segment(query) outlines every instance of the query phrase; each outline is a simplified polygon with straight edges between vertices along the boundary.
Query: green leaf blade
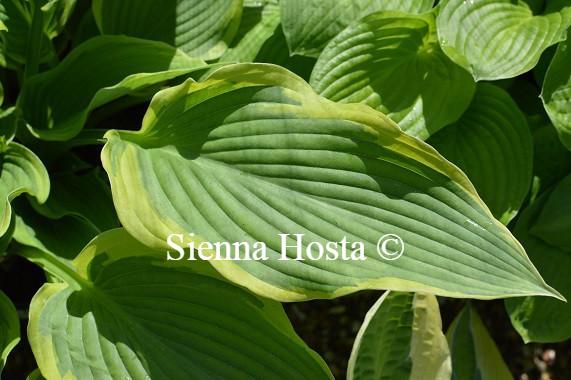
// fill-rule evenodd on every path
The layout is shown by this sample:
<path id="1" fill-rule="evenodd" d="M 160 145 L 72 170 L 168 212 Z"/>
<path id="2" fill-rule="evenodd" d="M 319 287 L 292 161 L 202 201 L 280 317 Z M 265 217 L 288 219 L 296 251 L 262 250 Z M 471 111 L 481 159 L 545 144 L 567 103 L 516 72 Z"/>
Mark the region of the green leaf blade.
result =
<path id="1" fill-rule="evenodd" d="M 282 13 L 282 24 L 291 55 L 296 54 L 317 57 L 329 41 L 351 23 L 371 13 L 379 11 L 400 11 L 410 13 L 421 13 L 429 11 L 433 7 L 434 0 L 419 0 L 415 1 L 407 0 L 398 1 L 390 0 L 345 0 L 331 1 L 309 0 L 284 0 L 280 2 Z"/>
<path id="2" fill-rule="evenodd" d="M 566 41 L 560 43 L 548 69 L 543 84 L 542 93 L 541 97 L 545 108 L 551 120 L 557 131 L 561 141 L 570 151 L 571 149 L 571 32 L 568 32 Z"/>
<path id="3" fill-rule="evenodd" d="M 466 173 L 496 218 L 506 224 L 514 217 L 521 206 L 529 190 L 531 182 L 533 153 L 532 144 L 532 137 L 524 115 L 519 109 L 507 92 L 491 84 L 480 84 L 469 108 L 456 123 L 445 128 L 431 138 L 428 142 Z"/>
<path id="4" fill-rule="evenodd" d="M 68 376 L 84 379 L 117 378 L 153 378 L 188 379 L 189 374 L 202 378 L 239 378 L 243 377 L 288 379 L 295 378 L 332 379 L 331 374 L 320 357 L 303 343 L 293 330 L 282 308 L 278 303 L 260 298 L 219 278 L 208 266 L 165 265 L 153 252 L 132 238 L 123 230 L 112 230 L 100 235 L 87 246 L 74 262 L 74 269 L 80 276 L 77 283 L 45 284 L 32 300 L 28 330 L 32 348 L 42 374 L 48 378 L 62 378 Z"/>
<path id="5" fill-rule="evenodd" d="M 408 293 L 386 292 L 373 306 L 368 312 L 356 338 L 348 365 L 348 380 L 383 379 L 406 379 L 415 380 L 426 379 L 443 380 L 450 379 L 451 371 L 450 355 L 446 339 L 442 331 L 442 326 L 436 297 L 429 295 L 424 295 Z"/>
<path id="6" fill-rule="evenodd" d="M 388 115 L 407 133 L 424 140 L 444 126 L 456 121 L 468 106 L 475 90 L 475 84 L 468 72 L 448 59 L 438 45 L 434 15 L 430 13 L 416 16 L 392 12 L 378 12 L 370 15 L 354 23 L 334 38 L 326 47 L 320 56 L 312 73 L 310 83 L 319 94 L 335 101 L 347 103 L 364 103 Z"/>
<path id="7" fill-rule="evenodd" d="M 566 30 L 571 24 L 571 7 L 565 7 L 561 11 L 539 16 L 534 16 L 526 3 L 507 0 L 481 0 L 475 1 L 447 0 L 441 2 L 437 22 L 440 43 L 444 51 L 451 59 L 471 72 L 476 80 L 496 80 L 514 77 L 531 69 L 536 65 L 542 52 L 548 47 L 564 39 Z"/>
<path id="8" fill-rule="evenodd" d="M 202 241 L 265 242 L 269 260 L 237 261 L 214 260 L 210 263 L 228 278 L 265 296 L 280 300 L 297 300 L 335 297 L 362 289 L 389 289 L 405 291 L 427 291 L 446 296 L 490 298 L 530 294 L 557 295 L 543 281 L 519 244 L 504 226 L 493 218 L 464 174 L 429 146 L 403 133 L 385 116 L 363 105 L 346 105 L 333 103 L 315 94 L 305 82 L 284 69 L 263 64 L 241 64 L 222 67 L 203 82 L 188 82 L 157 94 L 139 132 L 108 132 L 101 159 L 110 179 L 114 202 L 121 222 L 131 234 L 150 246 L 166 250 L 168 235 L 196 233 L 196 238 L 185 237 L 183 244 Z M 308 242 L 340 241 L 345 235 L 350 242 L 363 242 L 365 260 L 291 260 L 296 254 L 293 249 L 287 250 L 288 260 L 280 260 L 280 233 L 305 233 Z M 384 261 L 376 252 L 377 239 L 388 233 L 398 234 L 406 244 L 406 253 L 397 261 Z"/>
<path id="9" fill-rule="evenodd" d="M 100 36 L 89 40 L 71 52 L 61 64 L 51 70 L 35 76 L 26 83 L 20 101 L 23 113 L 32 134 L 42 139 L 59 141 L 71 139 L 79 133 L 90 111 L 102 105 L 140 89 L 178 77 L 207 66 L 202 60 L 188 57 L 182 52 L 162 43 L 121 36 Z"/>
<path id="10" fill-rule="evenodd" d="M 92 5 L 93 13 L 101 34 L 125 35 L 147 39 L 162 41 L 178 48 L 191 56 L 208 60 L 216 59 L 222 55 L 236 34 L 242 13 L 242 0 L 212 0 L 208 1 L 192 0 L 144 0 L 127 0 L 123 1 L 95 0 Z"/>
<path id="11" fill-rule="evenodd" d="M 20 324 L 17 310 L 9 298 L 0 290 L 0 374 L 1 374 L 6 362 L 7 357 L 12 350 L 18 343 L 20 340 Z"/>

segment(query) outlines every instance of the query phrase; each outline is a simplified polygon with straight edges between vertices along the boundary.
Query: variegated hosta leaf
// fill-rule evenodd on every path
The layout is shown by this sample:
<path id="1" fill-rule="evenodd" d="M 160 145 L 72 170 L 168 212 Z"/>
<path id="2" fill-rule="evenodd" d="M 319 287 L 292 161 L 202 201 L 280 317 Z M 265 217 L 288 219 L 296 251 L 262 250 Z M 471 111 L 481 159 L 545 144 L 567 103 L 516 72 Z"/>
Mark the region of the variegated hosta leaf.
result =
<path id="1" fill-rule="evenodd" d="M 278 0 L 269 0 L 264 4 L 255 5 L 244 7 L 240 27 L 234 42 L 220 58 L 220 62 L 252 62 L 255 58 L 266 41 L 274 34 L 280 23 L 280 10 Z"/>
<path id="2" fill-rule="evenodd" d="M 27 0 L 3 0 L 0 4 L 0 65 L 5 66 L 13 66 L 16 64 L 24 64 L 26 59 L 26 50 L 28 43 L 29 34 L 32 23 L 34 2 Z M 42 46 L 40 54 L 40 60 L 44 61 L 56 57 L 50 40 L 57 36 L 67 21 L 73 10 L 76 2 L 75 0 L 52 0 L 45 3 L 41 9 L 42 13 L 43 34 L 42 35 Z"/>
<path id="3" fill-rule="evenodd" d="M 445 128 L 431 138 L 429 143 L 466 173 L 496 218 L 506 224 L 515 216 L 530 188 L 533 156 L 532 137 L 524 115 L 507 92 L 496 86 L 489 84 L 479 84 L 475 95 L 469 108 L 456 123 Z"/>
<path id="4" fill-rule="evenodd" d="M 69 140 L 80 132 L 90 111 L 102 105 L 140 89 L 172 79 L 206 67 L 205 63 L 201 60 L 188 57 L 183 53 L 163 43 L 121 36 L 100 36 L 89 40 L 76 48 L 55 68 L 29 79 L 24 86 L 20 101 L 23 113 L 32 133 L 41 139 L 52 140 Z"/>
<path id="5" fill-rule="evenodd" d="M 162 41 L 179 48 L 190 55 L 208 60 L 220 57 L 224 52 L 234 37 L 239 26 L 242 10 L 242 0 L 120 0 L 94 0 L 92 4 L 93 13 L 100 31 L 104 34 L 120 34 L 147 39 Z"/>
<path id="6" fill-rule="evenodd" d="M 101 159 L 110 179 L 115 206 L 122 224 L 139 240 L 166 253 L 168 235 L 185 234 L 184 244 L 195 241 L 265 242 L 268 260 L 235 261 L 214 260 L 210 263 L 226 277 L 265 296 L 280 300 L 300 300 L 318 297 L 334 297 L 369 288 L 408 291 L 427 291 L 446 296 L 488 298 L 530 294 L 557 295 L 543 281 L 516 240 L 502 224 L 493 218 L 465 175 L 426 144 L 404 133 L 384 115 L 362 104 L 337 104 L 317 95 L 306 82 L 283 68 L 262 64 L 237 64 L 223 67 L 199 84 L 189 80 L 182 85 L 157 93 L 138 132 L 109 131 Z M 363 244 L 365 260 L 291 260 L 299 252 L 294 248 L 286 249 L 288 260 L 281 260 L 281 239 L 278 234 L 304 234 L 302 258 L 308 258 L 305 250 L 310 242 L 338 242 L 344 239 Z M 380 236 L 391 233 L 399 235 L 405 243 L 404 254 L 399 260 L 385 261 L 377 253 L 376 246 Z M 290 235 L 286 245 L 295 245 L 294 237 Z M 239 257 L 246 258 L 243 248 Z"/>
<path id="7" fill-rule="evenodd" d="M 475 309 L 471 305 L 467 305 L 454 320 L 446 334 L 448 341 L 452 359 L 453 380 L 471 380 L 475 379 L 486 380 L 512 380 L 513 378 L 499 351 Z"/>
<path id="8" fill-rule="evenodd" d="M 416 16 L 390 12 L 379 12 L 368 16 L 350 26 L 334 38 L 326 47 L 320 56 L 311 76 L 311 85 L 320 94 L 334 101 L 347 102 L 362 102 L 388 115 L 408 134 L 425 139 L 444 126 L 457 120 L 469 104 L 475 89 L 475 83 L 468 72 L 448 59 L 438 45 L 434 17 L 432 13 Z"/>
<path id="9" fill-rule="evenodd" d="M 17 311 L 9 298 L 0 290 L 0 376 L 3 369 L 7 358 L 12 349 L 17 345 L 20 340 L 20 325 Z"/>
<path id="10" fill-rule="evenodd" d="M 90 243 L 74 261 L 74 268 L 63 267 L 53 271 L 63 273 L 65 282 L 45 284 L 34 297 L 31 304 L 28 337 L 42 375 L 49 379 L 75 378 L 84 380 L 97 379 L 219 379 L 328 379 L 332 377 L 323 360 L 296 335 L 281 306 L 276 302 L 260 298 L 223 280 L 205 264 L 192 265 L 168 264 L 158 255 L 131 237 L 123 230 L 112 230 L 100 235 Z M 52 262 L 44 268 L 54 268 Z"/>
<path id="11" fill-rule="evenodd" d="M 22 193 L 27 193 L 36 198 L 38 202 L 42 203 L 47 199 L 50 189 L 50 184 L 48 174 L 43 164 L 35 154 L 24 146 L 14 142 L 4 145 L 4 150 L 0 154 L 1 161 L 0 168 L 0 237 L 6 232 L 10 224 L 12 213 L 10 201 Z"/>
<path id="12" fill-rule="evenodd" d="M 542 52 L 548 47 L 565 38 L 567 28 L 571 23 L 571 7 L 565 7 L 561 11 L 539 16 L 534 16 L 528 6 L 523 1 L 501 0 L 441 0 L 437 23 L 440 43 L 444 51 L 450 58 L 470 71 L 476 80 L 494 80 L 514 77 L 531 69 L 536 65 Z"/>
<path id="13" fill-rule="evenodd" d="M 329 41 L 351 23 L 371 13 L 384 10 L 391 10 L 412 13 L 421 13 L 429 11 L 432 7 L 434 0 L 281 0 L 282 18 L 282 24 L 289 47 L 290 53 L 317 57 Z"/>
<path id="14" fill-rule="evenodd" d="M 571 176 L 569 176 L 552 192 L 542 196 L 523 212 L 516 225 L 514 233 L 530 253 L 531 258 L 548 280 L 560 289 L 564 296 L 571 297 L 571 280 L 567 272 L 571 265 L 571 250 L 565 250 L 549 243 L 534 235 L 533 229 L 540 225 L 541 215 L 545 210 L 548 203 L 555 203 L 558 199 L 555 192 L 563 190 L 561 186 L 567 184 L 567 192 Z M 525 342 L 554 342 L 563 341 L 571 338 L 571 304 L 560 301 L 552 302 L 536 297 L 526 297 L 515 300 L 507 300 L 505 304 L 513 325 Z M 557 205 L 564 210 L 569 206 L 562 201 L 569 201 L 569 195 L 566 199 L 561 199 Z M 563 233 L 568 236 L 569 228 Z"/>
<path id="15" fill-rule="evenodd" d="M 347 379 L 352 380 L 386 379 L 421 380 L 425 379 L 438 380 L 449 380 L 451 376 L 451 367 L 450 354 L 445 336 L 442 332 L 442 324 L 436 296 L 410 293 L 386 292 L 373 306 L 368 312 L 356 338 L 348 365 Z"/>
<path id="16" fill-rule="evenodd" d="M 566 41 L 560 43 L 546 74 L 543 84 L 542 92 L 541 96 L 546 110 L 553 124 L 557 130 L 561 141 L 570 151 L 571 149 L 571 32 L 569 30 Z"/>

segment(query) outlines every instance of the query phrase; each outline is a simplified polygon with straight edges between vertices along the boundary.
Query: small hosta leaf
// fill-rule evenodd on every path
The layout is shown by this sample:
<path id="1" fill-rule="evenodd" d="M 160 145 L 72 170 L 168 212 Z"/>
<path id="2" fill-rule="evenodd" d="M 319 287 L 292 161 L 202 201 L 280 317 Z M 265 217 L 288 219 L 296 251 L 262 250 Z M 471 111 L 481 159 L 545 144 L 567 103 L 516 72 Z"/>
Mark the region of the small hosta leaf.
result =
<path id="1" fill-rule="evenodd" d="M 457 122 L 445 128 L 431 138 L 429 143 L 466 173 L 496 218 L 506 224 L 515 216 L 530 188 L 533 156 L 532 137 L 524 115 L 507 92 L 496 86 L 489 84 L 479 84 L 475 95 L 468 109 Z"/>
<path id="2" fill-rule="evenodd" d="M 571 338 L 571 304 L 560 301 L 549 301 L 536 297 L 526 297 L 512 300 L 506 300 L 505 304 L 513 325 L 525 342 L 559 342 Z M 545 241 L 531 233 L 534 227 L 540 225 L 541 215 L 546 210 L 546 206 L 554 195 L 558 198 L 555 193 L 557 189 L 542 196 L 523 212 L 516 225 L 514 233 L 530 253 L 530 257 L 544 276 L 567 297 L 571 297 L 571 281 L 568 275 L 568 270 L 571 266 L 571 250 L 566 251 Z M 561 201 L 557 205 L 564 209 L 567 205 Z M 564 233 L 568 237 L 568 228 Z M 570 175 L 566 180 L 569 184 Z"/>
<path id="3" fill-rule="evenodd" d="M 561 142 L 571 151 L 571 32 L 568 32 L 566 41 L 560 43 L 546 74 L 543 84 L 542 95 L 542 99 L 546 110 L 559 135 Z"/>
<path id="4" fill-rule="evenodd" d="M 242 13 L 242 0 L 123 0 L 119 1 L 111 0 L 94 0 L 92 4 L 93 13 L 100 31 L 104 34 L 124 35 L 165 42 L 180 49 L 191 56 L 208 60 L 220 57 L 224 52 L 236 34 Z"/>
<path id="5" fill-rule="evenodd" d="M 404 133 L 384 115 L 362 104 L 337 104 L 317 95 L 306 82 L 283 68 L 261 64 L 235 64 L 219 69 L 202 82 L 188 81 L 181 85 L 158 93 L 152 101 L 140 132 L 109 131 L 101 159 L 110 179 L 114 202 L 121 222 L 132 235 L 149 246 L 168 250 L 167 238 L 172 234 L 184 234 L 182 244 L 203 242 L 263 242 L 267 260 L 214 260 L 210 263 L 226 277 L 262 295 L 279 300 L 297 300 L 334 297 L 364 289 L 388 289 L 406 291 L 429 291 L 436 294 L 458 297 L 490 298 L 531 294 L 557 294 L 545 284 L 517 241 L 501 223 L 495 220 L 465 175 L 428 145 Z M 397 234 L 404 242 L 404 255 L 397 260 L 385 260 L 377 252 L 377 241 L 385 234 Z M 337 245 L 337 259 L 331 260 L 322 255 L 310 259 L 307 249 L 309 243 L 341 242 L 344 238 L 351 243 L 345 251 Z M 292 234 L 306 234 L 296 249 L 298 239 Z"/>
<path id="6" fill-rule="evenodd" d="M 371 13 L 384 10 L 391 10 L 412 13 L 421 13 L 429 11 L 433 4 L 434 0 L 281 0 L 282 18 L 282 24 L 289 47 L 290 53 L 317 57 L 329 41 L 351 23 Z"/>
<path id="7" fill-rule="evenodd" d="M 543 51 L 548 47 L 564 39 L 566 34 L 566 30 L 571 24 L 571 7 L 565 7 L 560 11 L 538 16 L 534 16 L 528 5 L 521 1 L 501 0 L 444 0 L 440 2 L 437 24 L 440 43 L 444 51 L 450 58 L 470 71 L 476 80 L 494 80 L 514 77 L 531 69 L 536 65 Z"/>
<path id="8" fill-rule="evenodd" d="M 446 334 L 448 341 L 452 359 L 453 380 L 470 380 L 474 379 L 489 380 L 512 380 L 513 378 L 499 351 L 475 309 L 471 305 L 467 305 L 460 313 L 453 322 Z"/>
<path id="9" fill-rule="evenodd" d="M 373 306 L 368 312 L 356 338 L 349 362 L 347 376 L 348 380 L 389 379 L 401 379 L 420 380 L 424 379 L 441 380 L 449 380 L 451 375 L 451 364 L 447 341 L 442 331 L 442 326 L 438 304 L 435 296 L 409 293 L 391 292 L 386 292 Z"/>
<path id="10" fill-rule="evenodd" d="M 163 43 L 121 36 L 100 36 L 87 41 L 76 48 L 58 65 L 53 69 L 30 78 L 26 83 L 21 96 L 20 102 L 24 116 L 33 134 L 42 139 L 49 140 L 69 140 L 80 132 L 90 111 L 102 105 L 140 89 L 184 75 L 207 66 L 202 60 L 191 58 L 179 51 Z"/>
<path id="11" fill-rule="evenodd" d="M 379 12 L 368 16 L 350 26 L 334 38 L 326 47 L 320 56 L 311 76 L 311 85 L 320 94 L 332 100 L 347 103 L 362 102 L 388 115 L 408 134 L 425 139 L 444 126 L 457 120 L 469 104 L 475 89 L 475 83 L 468 72 L 448 59 L 438 45 L 434 17 L 432 13 L 416 16 L 390 12 Z"/>
<path id="12" fill-rule="evenodd" d="M 36 198 L 38 202 L 43 203 L 47 199 L 50 189 L 50 184 L 48 174 L 43 164 L 37 156 L 27 148 L 13 141 L 5 146 L 4 150 L 0 155 L 1 159 L 0 182 L 0 237 L 8 230 L 12 216 L 12 208 L 9 202 L 22 193 L 26 193 Z"/>
<path id="13" fill-rule="evenodd" d="M 121 230 L 112 230 L 100 235 L 90 243 L 74 261 L 74 268 L 63 268 L 68 276 L 64 283 L 46 283 L 34 297 L 30 307 L 29 340 L 41 373 L 48 379 L 72 378 L 83 379 L 186 379 L 190 377 L 204 379 L 224 378 L 229 379 L 255 378 L 260 379 L 332 379 L 331 374 L 321 358 L 295 334 L 280 304 L 256 296 L 223 280 L 207 265 L 169 265 L 159 256 Z"/>
<path id="14" fill-rule="evenodd" d="M 20 325 L 17 311 L 9 298 L 0 290 L 0 376 L 3 369 L 7 358 L 12 349 L 17 345 L 20 340 Z"/>

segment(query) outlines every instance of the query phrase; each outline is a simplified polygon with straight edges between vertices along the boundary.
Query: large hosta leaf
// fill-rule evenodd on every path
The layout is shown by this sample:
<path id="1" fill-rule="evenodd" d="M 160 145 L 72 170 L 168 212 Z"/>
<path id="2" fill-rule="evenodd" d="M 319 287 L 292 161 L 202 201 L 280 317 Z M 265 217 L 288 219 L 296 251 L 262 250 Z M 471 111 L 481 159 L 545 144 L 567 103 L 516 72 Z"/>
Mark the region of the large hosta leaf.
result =
<path id="1" fill-rule="evenodd" d="M 453 380 L 470 380 L 474 379 L 489 380 L 511 380 L 513 378 L 499 351 L 475 309 L 471 305 L 467 305 L 460 313 L 453 322 L 446 334 L 452 356 Z"/>
<path id="2" fill-rule="evenodd" d="M 317 57 L 329 41 L 351 23 L 370 13 L 383 10 L 394 10 L 412 13 L 421 13 L 430 10 L 433 4 L 433 0 L 281 0 L 282 18 L 282 24 L 289 47 L 290 53 Z"/>
<path id="3" fill-rule="evenodd" d="M 411 135 L 424 139 L 444 126 L 457 120 L 469 104 L 475 89 L 475 83 L 468 72 L 448 59 L 438 45 L 433 13 L 417 16 L 388 12 L 380 12 L 368 16 L 348 27 L 329 43 L 319 58 L 312 74 L 310 83 L 318 93 L 334 101 L 349 102 L 362 102 L 385 113 L 399 124 L 402 129 Z"/>
<path id="4" fill-rule="evenodd" d="M 17 311 L 9 298 L 0 290 L 0 376 L 4 367 L 6 359 L 11 351 L 16 346 L 20 339 L 20 326 Z"/>
<path id="5" fill-rule="evenodd" d="M 531 341 L 548 342 L 564 341 L 571 338 L 571 304 L 559 301 L 547 301 L 537 297 L 526 297 L 515 300 L 507 300 L 506 306 L 513 325 L 526 343 Z M 515 228 L 515 234 L 530 253 L 531 258 L 548 280 L 552 281 L 565 296 L 571 297 L 571 279 L 567 271 L 571 266 L 571 250 L 566 251 L 539 238 L 532 233 L 534 227 L 538 225 L 537 221 L 549 202 L 553 202 L 552 198 L 557 190 L 541 197 L 522 213 Z M 558 203 L 559 207 L 565 209 L 566 203 Z M 570 183 L 571 175 L 566 181 Z M 564 234 L 568 236 L 568 228 Z"/>
<path id="6" fill-rule="evenodd" d="M 547 71 L 542 90 L 542 98 L 546 110 L 553 124 L 557 130 L 562 143 L 571 151 L 571 31 L 568 33 L 566 41 L 560 43 L 553 59 Z"/>
<path id="7" fill-rule="evenodd" d="M 26 83 L 21 96 L 20 102 L 24 116 L 33 134 L 45 140 L 67 140 L 79 133 L 90 111 L 106 103 L 146 87 L 163 82 L 205 67 L 205 63 L 201 60 L 188 57 L 182 52 L 163 43 L 121 36 L 101 36 L 89 40 L 76 48 L 54 69 L 30 78 Z"/>
<path id="8" fill-rule="evenodd" d="M 433 295 L 393 292 L 386 292 L 373 306 L 368 312 L 356 338 L 348 367 L 347 376 L 348 380 L 391 379 L 413 379 L 449 380 L 451 375 L 451 364 L 447 341 L 442 331 L 442 326 L 437 299 Z"/>
<path id="9" fill-rule="evenodd" d="M 329 379 L 331 375 L 321 358 L 307 347 L 295 333 L 279 303 L 260 298 L 219 278 L 207 265 L 169 265 L 158 255 L 139 243 L 122 230 L 113 230 L 100 235 L 90 243 L 74 261 L 74 270 L 63 268 L 65 283 L 45 284 L 34 297 L 30 307 L 29 340 L 42 374 L 49 379 L 73 378 L 82 379 L 212 379 L 216 378 L 233 379 L 255 378 L 260 379 Z"/>
<path id="10" fill-rule="evenodd" d="M 124 0 L 120 1 L 110 0 L 94 0 L 92 4 L 93 13 L 100 31 L 104 34 L 122 34 L 142 38 L 162 41 L 177 47 L 192 56 L 207 59 L 214 59 L 222 55 L 235 35 L 239 24 L 242 11 L 242 0 Z"/>
<path id="11" fill-rule="evenodd" d="M 12 210 L 10 201 L 22 193 L 27 193 L 36 198 L 41 203 L 47 199 L 49 192 L 50 186 L 48 174 L 44 166 L 38 157 L 31 151 L 22 145 L 12 142 L 4 146 L 4 151 L 0 153 L 1 162 L 0 167 L 0 237 L 8 230 L 12 216 Z"/>
<path id="12" fill-rule="evenodd" d="M 517 212 L 530 188 L 533 156 L 532 137 L 524 115 L 506 91 L 491 84 L 479 84 L 473 100 L 469 108 L 456 123 L 445 128 L 428 140 L 438 151 L 461 168 L 472 181 L 482 198 L 490 208 L 495 217 L 507 224 Z"/>
<path id="13" fill-rule="evenodd" d="M 491 80 L 514 77 L 531 69 L 536 65 L 542 52 L 548 47 L 564 39 L 567 27 L 571 24 L 571 7 L 564 8 L 560 11 L 538 16 L 534 16 L 528 6 L 523 1 L 501 0 L 442 0 L 440 4 L 440 8 L 437 22 L 439 39 L 443 50 L 457 63 L 469 70 L 476 80 Z"/>
<path id="14" fill-rule="evenodd" d="M 155 95 L 139 132 L 110 131 L 101 157 L 110 179 L 114 201 L 120 220 L 130 233 L 146 244 L 161 249 L 169 248 L 166 241 L 170 234 L 185 234 L 185 243 L 193 241 L 265 242 L 268 260 L 240 261 L 215 260 L 210 262 L 228 278 L 263 295 L 281 300 L 298 300 L 316 297 L 333 297 L 367 288 L 433 292 L 447 296 L 488 298 L 532 294 L 554 295 L 541 278 L 516 240 L 502 224 L 495 220 L 464 174 L 425 143 L 405 134 L 384 115 L 362 104 L 337 104 L 317 95 L 308 84 L 285 69 L 265 64 L 237 64 L 221 68 L 201 83 L 190 81 Z M 280 260 L 280 234 L 305 234 L 304 247 L 310 242 L 341 241 L 362 242 L 366 260 Z M 399 260 L 383 260 L 376 252 L 377 239 L 388 233 L 398 234 L 405 241 L 405 253 Z M 288 258 L 297 257 L 297 250 L 288 248 Z M 291 235 L 286 245 L 295 245 Z"/>

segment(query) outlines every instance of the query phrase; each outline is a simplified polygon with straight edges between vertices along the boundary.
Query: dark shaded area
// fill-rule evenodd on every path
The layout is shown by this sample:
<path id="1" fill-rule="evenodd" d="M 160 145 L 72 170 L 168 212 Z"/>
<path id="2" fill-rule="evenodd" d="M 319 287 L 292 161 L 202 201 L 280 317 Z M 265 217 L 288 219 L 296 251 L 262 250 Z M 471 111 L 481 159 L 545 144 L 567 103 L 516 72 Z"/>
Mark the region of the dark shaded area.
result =
<path id="1" fill-rule="evenodd" d="M 321 355 L 330 367 L 336 379 L 344 379 L 353 341 L 368 310 L 383 292 L 367 291 L 333 300 L 318 300 L 301 303 L 292 303 L 283 305 L 297 332 L 304 341 Z M 568 379 L 571 372 L 571 340 L 559 343 L 540 344 L 534 343 L 525 345 L 511 325 L 502 300 L 493 301 L 473 301 L 490 334 L 496 343 L 515 379 L 528 380 L 561 380 Z M 456 299 L 440 298 L 440 303 L 444 330 L 446 330 L 466 301 Z"/>

